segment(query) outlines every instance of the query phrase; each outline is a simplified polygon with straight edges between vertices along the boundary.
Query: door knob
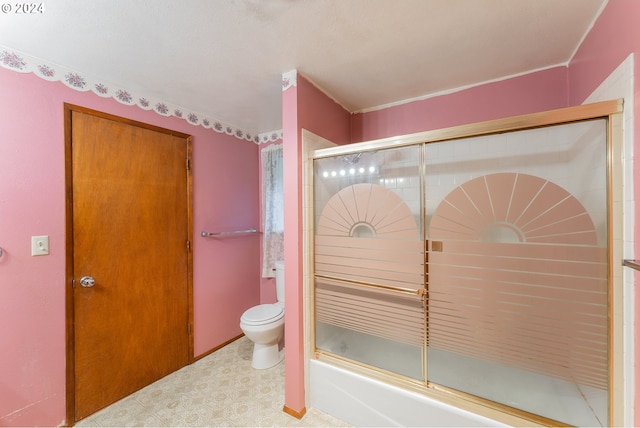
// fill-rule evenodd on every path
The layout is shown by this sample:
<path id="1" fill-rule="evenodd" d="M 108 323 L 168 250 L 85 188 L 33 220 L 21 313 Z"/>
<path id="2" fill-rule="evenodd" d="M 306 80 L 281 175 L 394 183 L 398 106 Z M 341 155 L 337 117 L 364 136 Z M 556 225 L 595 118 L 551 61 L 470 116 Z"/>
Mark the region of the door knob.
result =
<path id="1" fill-rule="evenodd" d="M 80 283 L 83 287 L 88 288 L 92 287 L 95 285 L 95 281 L 93 277 L 89 276 L 85 276 L 80 279 Z"/>

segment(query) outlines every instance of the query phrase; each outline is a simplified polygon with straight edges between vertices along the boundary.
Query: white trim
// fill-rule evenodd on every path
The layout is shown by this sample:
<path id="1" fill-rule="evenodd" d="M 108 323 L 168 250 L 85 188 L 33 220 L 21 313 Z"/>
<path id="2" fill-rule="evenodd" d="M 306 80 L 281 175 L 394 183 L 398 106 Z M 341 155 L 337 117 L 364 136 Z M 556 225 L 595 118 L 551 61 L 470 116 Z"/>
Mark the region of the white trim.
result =
<path id="1" fill-rule="evenodd" d="M 567 67 L 569 62 L 558 64 L 531 70 L 480 82 L 428 94 L 420 96 L 371 107 L 362 109 L 352 112 L 352 114 L 368 113 L 374 111 L 381 110 L 417 101 L 420 101 L 445 95 L 449 95 L 458 92 L 493 83 L 504 81 L 538 72 L 560 67 Z"/>
<path id="2" fill-rule="evenodd" d="M 298 70 L 292 70 L 283 74 L 283 92 L 293 86 L 297 87 L 297 83 L 298 75 L 303 77 L 317 89 L 321 92 L 327 97 L 339 105 L 346 111 L 352 114 L 352 112 L 342 103 L 327 91 L 303 73 L 298 72 Z"/>
<path id="3" fill-rule="evenodd" d="M 606 7 L 609 1 L 610 0 L 605 0 L 595 15 L 589 26 L 585 30 L 585 31 L 580 40 L 577 44 L 574 50 L 570 56 L 567 64 L 570 64 L 573 60 L 578 51 L 583 44 L 586 38 L 592 30 L 596 22 L 599 18 L 603 11 Z"/>

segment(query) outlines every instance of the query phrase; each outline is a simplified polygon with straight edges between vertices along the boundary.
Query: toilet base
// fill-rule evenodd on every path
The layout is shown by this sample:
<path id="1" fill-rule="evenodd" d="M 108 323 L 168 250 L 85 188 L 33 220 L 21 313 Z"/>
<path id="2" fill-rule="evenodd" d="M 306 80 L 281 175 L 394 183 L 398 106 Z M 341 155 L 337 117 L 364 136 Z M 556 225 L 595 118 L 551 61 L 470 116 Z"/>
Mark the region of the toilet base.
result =
<path id="1" fill-rule="evenodd" d="M 269 345 L 254 343 L 254 348 L 252 360 L 252 367 L 256 369 L 268 369 L 278 364 L 284 357 L 284 347 L 281 351 L 279 348 L 279 344 L 277 342 Z"/>

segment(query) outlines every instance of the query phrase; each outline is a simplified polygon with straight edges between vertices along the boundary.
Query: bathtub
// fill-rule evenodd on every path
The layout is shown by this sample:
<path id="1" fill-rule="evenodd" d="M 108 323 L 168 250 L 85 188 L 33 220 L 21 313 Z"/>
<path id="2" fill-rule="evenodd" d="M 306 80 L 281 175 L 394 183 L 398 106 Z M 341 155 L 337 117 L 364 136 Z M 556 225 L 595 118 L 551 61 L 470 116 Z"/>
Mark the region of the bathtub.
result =
<path id="1" fill-rule="evenodd" d="M 446 426 L 485 427 L 510 426 L 429 398 L 423 395 L 352 372 L 312 358 L 309 363 L 310 406 L 356 426 L 424 426 L 442 427 Z"/>

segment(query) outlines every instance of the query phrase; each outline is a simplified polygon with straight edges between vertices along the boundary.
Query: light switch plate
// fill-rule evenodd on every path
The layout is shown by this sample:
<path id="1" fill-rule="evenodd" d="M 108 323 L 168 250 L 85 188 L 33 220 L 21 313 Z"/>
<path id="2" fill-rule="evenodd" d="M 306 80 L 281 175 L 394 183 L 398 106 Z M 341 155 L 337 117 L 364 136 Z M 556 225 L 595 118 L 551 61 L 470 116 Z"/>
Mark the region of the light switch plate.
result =
<path id="1" fill-rule="evenodd" d="M 31 236 L 31 256 L 49 255 L 49 236 L 46 235 L 42 236 Z"/>

